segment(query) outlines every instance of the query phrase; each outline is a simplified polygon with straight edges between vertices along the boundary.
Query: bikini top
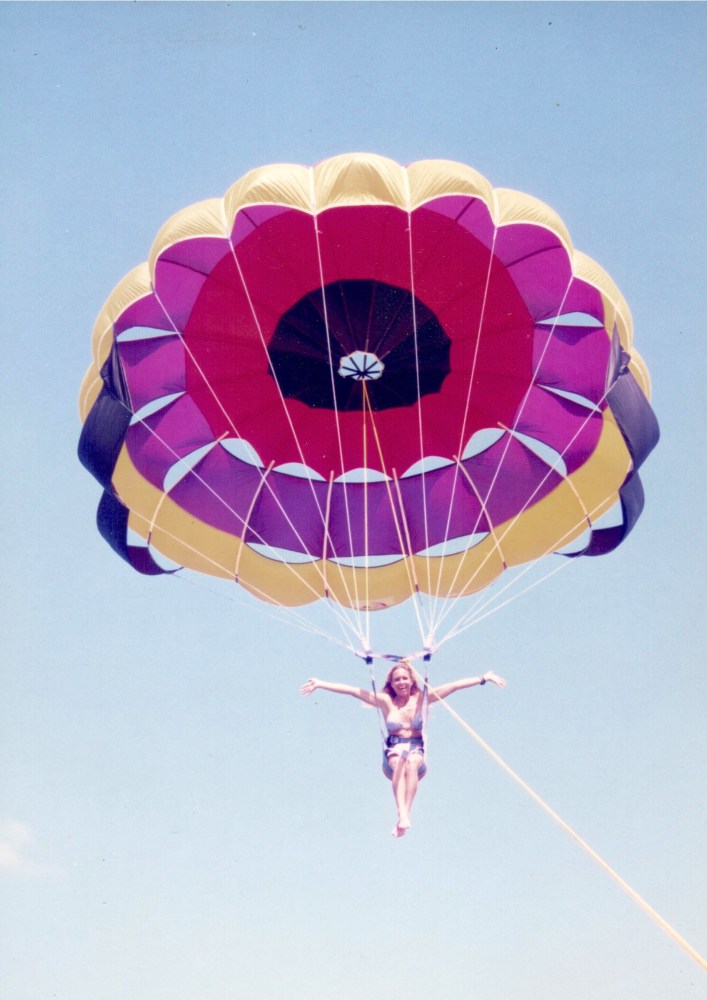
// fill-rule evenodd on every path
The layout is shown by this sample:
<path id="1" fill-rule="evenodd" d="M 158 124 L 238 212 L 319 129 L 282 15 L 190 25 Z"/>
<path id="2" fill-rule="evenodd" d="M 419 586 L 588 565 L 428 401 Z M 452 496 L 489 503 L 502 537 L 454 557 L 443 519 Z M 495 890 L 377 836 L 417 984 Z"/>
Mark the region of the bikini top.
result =
<path id="1" fill-rule="evenodd" d="M 386 720 L 386 727 L 389 734 L 394 734 L 399 732 L 403 729 L 409 729 L 413 731 L 420 731 L 423 727 L 423 718 L 422 713 L 418 711 L 409 723 L 403 721 L 399 719 L 392 718 L 389 716 Z"/>

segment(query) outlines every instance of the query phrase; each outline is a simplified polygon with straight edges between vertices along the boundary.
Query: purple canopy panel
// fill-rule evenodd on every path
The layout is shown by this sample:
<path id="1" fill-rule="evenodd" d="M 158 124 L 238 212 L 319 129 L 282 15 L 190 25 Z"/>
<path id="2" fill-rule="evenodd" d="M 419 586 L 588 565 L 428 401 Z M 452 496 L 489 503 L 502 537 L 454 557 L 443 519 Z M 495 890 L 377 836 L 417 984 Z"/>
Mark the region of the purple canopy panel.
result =
<path id="1" fill-rule="evenodd" d="M 585 398 L 594 403 L 599 403 L 604 397 L 607 367 L 610 357 L 610 342 L 603 328 L 559 326 L 536 326 L 534 336 L 533 366 L 535 373 L 534 380 L 536 384 L 559 389 Z"/>
<path id="2" fill-rule="evenodd" d="M 461 462 L 473 481 L 491 525 L 495 526 L 513 518 L 528 505 L 536 503 L 555 488 L 563 480 L 560 475 L 551 471 L 547 464 L 511 435 L 505 435 L 499 441 L 482 453 Z"/>
<path id="3" fill-rule="evenodd" d="M 603 428 L 601 412 L 592 411 L 573 401 L 561 397 L 537 387 L 532 387 L 514 430 L 537 440 L 559 453 L 569 473 L 573 472 L 583 464 L 593 453 L 599 440 Z"/>
<path id="4" fill-rule="evenodd" d="M 143 476 L 157 488 L 162 489 L 167 472 L 180 459 L 213 442 L 213 434 L 189 396 L 181 396 L 175 401 L 130 427 L 126 436 L 126 442 L 131 459 Z"/>
<path id="5" fill-rule="evenodd" d="M 172 327 L 160 303 L 153 293 L 149 293 L 129 305 L 125 309 L 117 318 L 113 326 L 113 333 L 116 338 L 132 328 L 145 328 L 168 331 L 172 331 Z"/>
<path id="6" fill-rule="evenodd" d="M 429 472 L 424 475 L 407 477 L 400 480 L 400 491 L 406 515 L 413 553 L 418 552 L 452 539 L 487 530 L 487 522 L 481 510 L 480 504 L 466 478 L 457 466 L 453 465 Z"/>
<path id="7" fill-rule="evenodd" d="M 394 484 L 379 481 L 367 484 L 367 488 L 361 483 L 335 483 L 332 490 L 330 508 L 328 558 L 348 558 L 363 557 L 367 553 L 380 556 L 400 554 L 404 549 L 404 542 L 401 550 L 400 536 L 403 532 L 401 513 L 395 492 Z"/>
<path id="8" fill-rule="evenodd" d="M 220 261 L 231 256 L 230 243 L 224 238 L 201 237 L 189 239 L 169 247 L 159 257 L 155 266 L 155 286 L 157 295 L 175 328 L 184 333 L 195 302 L 212 272 Z"/>
<path id="9" fill-rule="evenodd" d="M 119 353 L 129 390 L 134 411 L 138 412 L 146 404 L 172 394 L 185 391 L 186 385 L 184 362 L 184 346 L 180 338 L 176 335 L 123 342 L 118 345 Z"/>
<path id="10" fill-rule="evenodd" d="M 556 235 L 528 225 L 513 225 L 499 230 L 495 247 L 496 256 L 505 266 L 534 321 L 564 310 L 564 302 L 572 278 L 571 265 L 565 248 Z"/>
<path id="11" fill-rule="evenodd" d="M 238 537 L 243 537 L 248 516 L 253 500 L 262 486 L 263 474 L 261 469 L 240 461 L 219 446 L 215 446 L 170 490 L 170 498 L 190 514 L 220 530 Z"/>
<path id="12" fill-rule="evenodd" d="M 328 484 L 272 471 L 267 477 L 258 497 L 250 519 L 247 540 L 264 542 L 276 548 L 310 555 L 314 558 L 321 558 L 324 551 L 324 524 Z"/>

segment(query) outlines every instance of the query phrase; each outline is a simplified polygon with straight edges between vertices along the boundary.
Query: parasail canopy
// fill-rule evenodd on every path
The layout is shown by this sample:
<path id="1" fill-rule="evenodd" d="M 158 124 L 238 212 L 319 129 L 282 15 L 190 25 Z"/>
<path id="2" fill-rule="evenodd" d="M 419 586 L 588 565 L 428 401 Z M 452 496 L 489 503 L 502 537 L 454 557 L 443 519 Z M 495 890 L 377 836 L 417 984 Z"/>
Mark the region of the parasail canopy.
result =
<path id="1" fill-rule="evenodd" d="M 658 439 L 647 370 L 633 346 L 630 311 L 615 284 L 597 264 L 573 248 L 567 229 L 552 209 L 526 194 L 496 188 L 467 165 L 427 160 L 404 167 L 376 155 L 349 153 L 309 168 L 281 163 L 252 170 L 222 198 L 201 202 L 174 215 L 158 234 L 147 261 L 125 277 L 111 293 L 95 324 L 92 362 L 81 389 L 81 460 L 105 488 L 98 512 L 99 529 L 117 552 L 143 573 L 161 573 L 171 563 L 235 581 L 265 601 L 296 607 L 324 597 L 346 607 L 369 610 L 388 607 L 420 593 L 452 598 L 483 590 L 505 570 L 556 551 L 575 556 L 603 554 L 615 548 L 631 530 L 644 504 L 637 470 Z M 619 513 L 609 528 L 595 524 L 612 507 Z"/>

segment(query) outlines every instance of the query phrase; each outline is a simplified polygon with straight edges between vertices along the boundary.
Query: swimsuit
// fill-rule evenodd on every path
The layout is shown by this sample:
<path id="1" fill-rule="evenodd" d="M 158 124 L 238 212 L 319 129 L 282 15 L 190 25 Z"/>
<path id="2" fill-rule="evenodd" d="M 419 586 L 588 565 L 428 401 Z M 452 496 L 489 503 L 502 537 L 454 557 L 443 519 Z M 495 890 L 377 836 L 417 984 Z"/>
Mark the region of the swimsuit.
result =
<path id="1" fill-rule="evenodd" d="M 389 734 L 397 734 L 401 729 L 406 728 L 419 731 L 423 729 L 423 719 L 422 714 L 419 710 L 409 724 L 399 720 L 395 720 L 389 717 L 386 721 L 386 727 Z"/>
<path id="2" fill-rule="evenodd" d="M 416 736 L 402 736 L 396 735 L 404 728 L 418 731 L 422 729 L 423 721 L 422 715 L 419 711 L 408 725 L 400 720 L 388 718 L 386 724 L 388 735 L 383 750 L 383 759 L 382 764 L 384 774 L 391 780 L 394 772 L 389 760 L 389 756 L 400 756 L 406 758 L 416 754 L 424 758 L 424 739 L 422 735 Z M 418 776 L 422 779 L 427 769 L 424 759 L 418 770 Z"/>

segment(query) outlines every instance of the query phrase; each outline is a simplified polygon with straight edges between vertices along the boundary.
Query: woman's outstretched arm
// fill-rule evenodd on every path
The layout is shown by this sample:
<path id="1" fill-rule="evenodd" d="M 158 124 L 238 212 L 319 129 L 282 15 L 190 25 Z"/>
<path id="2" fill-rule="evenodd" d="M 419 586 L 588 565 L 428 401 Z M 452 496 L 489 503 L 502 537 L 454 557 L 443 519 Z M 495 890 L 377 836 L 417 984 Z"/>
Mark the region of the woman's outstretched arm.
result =
<path id="1" fill-rule="evenodd" d="M 441 685 L 435 688 L 430 687 L 429 694 L 429 698 L 430 702 L 439 701 L 460 690 L 483 684 L 490 682 L 501 688 L 506 687 L 506 680 L 492 671 L 488 671 L 482 675 L 467 678 Z"/>
<path id="2" fill-rule="evenodd" d="M 310 678 L 306 683 L 301 686 L 300 693 L 305 696 L 309 696 L 317 689 L 325 690 L 334 693 L 349 695 L 355 697 L 371 706 L 382 703 L 381 695 L 378 695 L 378 703 L 372 691 L 367 689 L 343 684 L 329 682 L 314 678 Z"/>

